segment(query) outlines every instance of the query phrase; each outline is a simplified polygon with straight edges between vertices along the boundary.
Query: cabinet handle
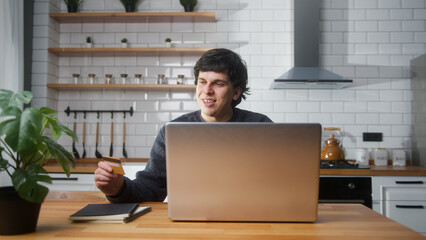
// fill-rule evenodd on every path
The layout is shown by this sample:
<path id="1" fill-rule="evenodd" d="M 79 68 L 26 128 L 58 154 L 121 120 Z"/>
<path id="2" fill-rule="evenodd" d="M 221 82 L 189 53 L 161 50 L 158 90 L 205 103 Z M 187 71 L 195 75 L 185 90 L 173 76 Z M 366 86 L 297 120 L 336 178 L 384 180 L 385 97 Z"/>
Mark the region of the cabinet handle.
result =
<path id="1" fill-rule="evenodd" d="M 396 205 L 396 208 L 400 208 L 415 209 L 424 209 L 424 206 L 422 205 Z"/>
<path id="2" fill-rule="evenodd" d="M 52 177 L 51 180 L 56 181 L 78 181 L 78 178 L 74 177 L 76 178 L 57 177 L 55 178 L 56 177 Z"/>
<path id="3" fill-rule="evenodd" d="M 422 181 L 397 181 L 394 183 L 399 184 L 424 184 L 424 182 Z"/>

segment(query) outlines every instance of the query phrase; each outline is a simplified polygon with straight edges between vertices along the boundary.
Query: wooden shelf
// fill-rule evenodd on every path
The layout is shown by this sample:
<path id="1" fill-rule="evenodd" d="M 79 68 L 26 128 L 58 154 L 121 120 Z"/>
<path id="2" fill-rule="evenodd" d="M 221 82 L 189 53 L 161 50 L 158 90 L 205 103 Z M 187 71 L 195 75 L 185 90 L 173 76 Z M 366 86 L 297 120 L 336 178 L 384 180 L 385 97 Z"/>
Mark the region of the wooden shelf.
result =
<path id="1" fill-rule="evenodd" d="M 60 23 L 141 23 L 148 22 L 146 23 L 163 22 L 214 22 L 216 21 L 214 12 L 115 12 L 109 13 L 50 13 L 49 16 L 53 19 Z"/>
<path id="2" fill-rule="evenodd" d="M 162 85 L 152 84 L 67 84 L 55 83 L 46 84 L 48 88 L 60 90 L 81 90 L 88 89 L 86 90 L 103 89 L 119 89 L 140 90 L 193 90 L 197 87 L 194 85 L 176 85 L 166 84 Z"/>
<path id="3" fill-rule="evenodd" d="M 198 56 L 213 48 L 203 47 L 179 47 L 163 48 L 158 48 L 48 48 L 49 52 L 58 56 L 80 57 L 89 56 L 153 56 L 188 56 L 193 55 Z"/>

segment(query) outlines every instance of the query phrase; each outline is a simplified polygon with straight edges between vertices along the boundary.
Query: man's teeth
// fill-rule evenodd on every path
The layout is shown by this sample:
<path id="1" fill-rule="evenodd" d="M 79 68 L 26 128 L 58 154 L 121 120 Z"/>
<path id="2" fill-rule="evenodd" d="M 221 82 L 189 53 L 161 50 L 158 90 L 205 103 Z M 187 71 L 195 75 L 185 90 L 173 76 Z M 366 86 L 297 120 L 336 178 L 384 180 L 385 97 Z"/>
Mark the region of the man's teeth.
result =
<path id="1" fill-rule="evenodd" d="M 205 99 L 202 101 L 209 103 L 214 102 L 214 100 L 209 100 Z"/>

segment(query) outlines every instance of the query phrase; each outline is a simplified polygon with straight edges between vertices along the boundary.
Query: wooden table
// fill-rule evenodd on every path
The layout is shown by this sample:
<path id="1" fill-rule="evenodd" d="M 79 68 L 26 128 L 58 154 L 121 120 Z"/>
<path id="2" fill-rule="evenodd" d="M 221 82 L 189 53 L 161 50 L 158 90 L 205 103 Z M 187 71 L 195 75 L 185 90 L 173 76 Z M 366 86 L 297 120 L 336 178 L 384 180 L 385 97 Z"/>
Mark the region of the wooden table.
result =
<path id="1" fill-rule="evenodd" d="M 152 211 L 127 224 L 115 223 L 72 223 L 68 221 L 68 216 L 86 205 L 85 201 L 46 201 L 42 206 L 36 233 L 14 236 L 0 236 L 0 239 L 18 239 L 67 240 L 76 239 L 80 240 L 131 239 L 252 239 L 260 240 L 269 239 L 296 239 L 300 240 L 325 239 L 339 240 L 356 239 L 369 239 L 397 240 L 425 239 L 423 236 L 385 217 L 362 205 L 356 204 L 319 204 L 319 217 L 316 223 L 258 223 L 236 222 L 173 222 L 167 218 L 167 203 L 147 203 L 141 205 L 148 205 L 152 206 Z"/>

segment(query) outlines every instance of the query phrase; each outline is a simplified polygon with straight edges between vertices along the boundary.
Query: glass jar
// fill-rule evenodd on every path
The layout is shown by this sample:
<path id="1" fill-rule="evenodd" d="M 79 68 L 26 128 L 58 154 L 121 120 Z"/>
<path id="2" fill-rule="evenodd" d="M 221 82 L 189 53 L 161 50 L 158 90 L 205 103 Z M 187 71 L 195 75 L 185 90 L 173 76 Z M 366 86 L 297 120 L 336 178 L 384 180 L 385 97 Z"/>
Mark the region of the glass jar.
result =
<path id="1" fill-rule="evenodd" d="M 386 149 L 382 148 L 377 148 L 375 149 L 374 160 L 374 165 L 379 166 L 386 166 L 387 164 L 387 153 Z"/>
<path id="2" fill-rule="evenodd" d="M 142 80 L 142 74 L 135 74 L 135 76 L 134 83 L 137 84 L 142 84 L 143 83 Z"/>
<path id="3" fill-rule="evenodd" d="M 167 80 L 165 79 L 165 75 L 163 74 L 158 74 L 157 83 L 158 84 L 167 84 Z"/>
<path id="4" fill-rule="evenodd" d="M 74 84 L 78 84 L 79 82 L 79 80 L 80 74 L 72 74 L 73 78 Z"/>
<path id="5" fill-rule="evenodd" d="M 95 76 L 97 75 L 91 73 L 89 75 L 88 73 L 89 80 L 89 84 L 94 84 L 95 80 Z"/>
<path id="6" fill-rule="evenodd" d="M 111 74 L 105 74 L 105 78 L 106 76 L 105 80 L 105 84 L 112 84 L 113 82 L 113 75 Z"/>
<path id="7" fill-rule="evenodd" d="M 184 78 L 185 76 L 181 74 L 179 75 L 178 76 L 177 84 L 180 85 L 184 84 Z"/>
<path id="8" fill-rule="evenodd" d="M 126 84 L 127 80 L 127 78 L 128 74 L 120 74 L 121 78 L 121 84 Z"/>

